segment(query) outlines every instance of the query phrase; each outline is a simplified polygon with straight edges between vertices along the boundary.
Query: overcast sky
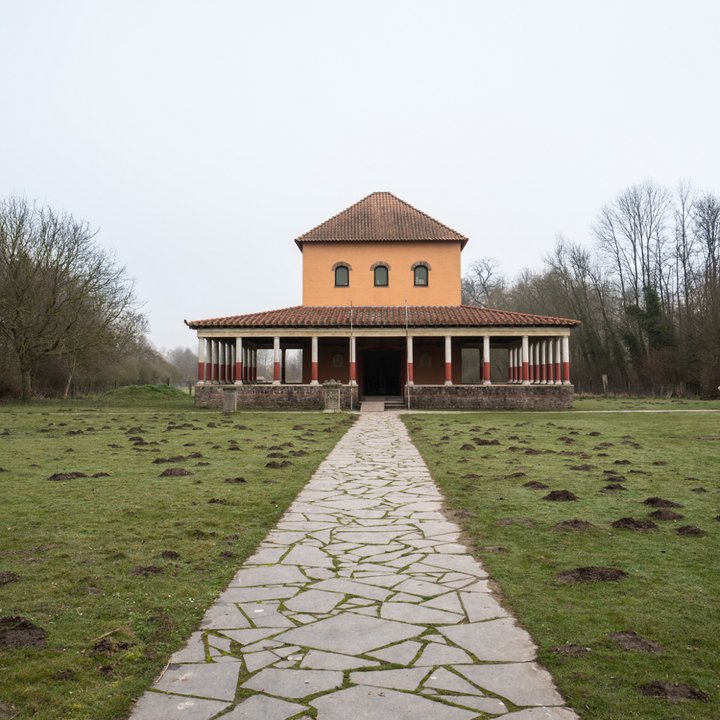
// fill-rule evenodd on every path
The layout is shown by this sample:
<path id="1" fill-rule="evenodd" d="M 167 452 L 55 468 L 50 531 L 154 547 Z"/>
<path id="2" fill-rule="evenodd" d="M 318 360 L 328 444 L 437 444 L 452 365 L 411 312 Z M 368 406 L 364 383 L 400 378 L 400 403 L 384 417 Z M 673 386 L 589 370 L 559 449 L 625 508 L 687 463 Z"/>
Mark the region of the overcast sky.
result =
<path id="1" fill-rule="evenodd" d="M 301 300 L 301 256 L 292 239 L 373 191 L 389 191 L 471 238 L 463 254 L 465 267 L 479 257 L 494 257 L 509 277 L 524 267 L 538 268 L 559 234 L 589 245 L 596 211 L 624 188 L 649 178 L 672 187 L 684 178 L 704 189 L 720 192 L 720 3 L 716 0 L 528 1 L 414 0 L 311 1 L 175 0 L 0 0 L 0 197 L 18 194 L 84 218 L 100 231 L 97 242 L 114 251 L 133 279 L 151 325 L 150 339 L 159 348 L 196 345 L 182 321 L 298 305 Z"/>

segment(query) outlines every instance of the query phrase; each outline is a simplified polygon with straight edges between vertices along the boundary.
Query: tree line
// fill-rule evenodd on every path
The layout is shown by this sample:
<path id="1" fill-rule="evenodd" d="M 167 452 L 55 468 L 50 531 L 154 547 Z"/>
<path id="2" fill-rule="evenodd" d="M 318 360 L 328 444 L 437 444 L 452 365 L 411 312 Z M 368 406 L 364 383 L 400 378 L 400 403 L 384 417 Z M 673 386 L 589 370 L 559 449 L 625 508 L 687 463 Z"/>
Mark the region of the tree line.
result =
<path id="1" fill-rule="evenodd" d="M 648 391 L 661 389 L 671 395 L 716 395 L 720 379 L 720 197 L 681 182 L 673 192 L 651 181 L 627 188 L 601 209 L 592 227 L 593 245 L 588 247 L 561 237 L 538 271 L 525 270 L 513 281 L 506 279 L 494 261 L 485 257 L 473 263 L 463 278 L 463 303 L 579 319 L 583 324 L 572 334 L 571 359 L 574 384 L 584 390 Z"/>
<path id="2" fill-rule="evenodd" d="M 121 385 L 182 379 L 180 371 L 153 349 L 146 337 L 147 320 L 140 311 L 133 285 L 124 268 L 95 242 L 96 232 L 85 222 L 17 197 L 0 201 L 0 396 L 19 396 L 26 402 L 35 394 L 68 396 L 76 391 L 98 391 Z"/>

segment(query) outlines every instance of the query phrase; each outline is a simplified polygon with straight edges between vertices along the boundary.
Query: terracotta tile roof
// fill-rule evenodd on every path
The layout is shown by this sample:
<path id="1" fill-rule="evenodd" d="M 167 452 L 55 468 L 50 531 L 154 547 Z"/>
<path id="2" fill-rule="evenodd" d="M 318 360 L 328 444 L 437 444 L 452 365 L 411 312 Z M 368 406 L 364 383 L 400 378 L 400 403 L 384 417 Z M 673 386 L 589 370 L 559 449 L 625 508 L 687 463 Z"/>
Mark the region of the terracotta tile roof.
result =
<path id="1" fill-rule="evenodd" d="M 462 305 L 452 306 L 407 306 L 408 327 L 574 327 L 581 323 L 577 320 Z M 315 328 L 326 328 L 330 327 L 345 328 L 350 326 L 350 306 L 295 306 L 287 308 L 248 314 L 184 322 L 192 329 L 211 328 L 296 328 L 300 327 Z M 406 306 L 358 306 L 352 308 L 353 326 L 359 328 L 379 327 L 404 328 L 406 320 Z"/>
<path id="2" fill-rule="evenodd" d="M 461 242 L 464 248 L 468 238 L 451 229 L 388 192 L 375 192 L 346 209 L 294 240 L 302 250 L 303 243 L 316 242 L 401 242 L 416 241 Z"/>

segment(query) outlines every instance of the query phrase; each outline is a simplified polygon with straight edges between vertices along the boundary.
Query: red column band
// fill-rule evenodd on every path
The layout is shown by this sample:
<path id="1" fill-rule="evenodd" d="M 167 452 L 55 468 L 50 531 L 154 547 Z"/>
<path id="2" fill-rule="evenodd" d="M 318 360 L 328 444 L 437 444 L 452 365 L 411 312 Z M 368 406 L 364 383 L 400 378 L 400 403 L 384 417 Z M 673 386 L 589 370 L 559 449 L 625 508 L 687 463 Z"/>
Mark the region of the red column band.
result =
<path id="1" fill-rule="evenodd" d="M 275 360 L 274 365 L 274 381 L 279 382 L 280 380 L 280 362 Z"/>
<path id="2" fill-rule="evenodd" d="M 563 382 L 570 382 L 570 362 L 562 362 L 562 376 Z"/>
<path id="3" fill-rule="evenodd" d="M 236 362 L 235 365 L 235 381 L 239 380 L 242 381 L 243 379 L 243 363 L 241 362 Z"/>
<path id="4" fill-rule="evenodd" d="M 205 362 L 198 362 L 198 366 L 197 373 L 198 381 L 200 382 L 204 381 L 205 366 Z"/>
<path id="5" fill-rule="evenodd" d="M 356 380 L 356 364 L 354 361 L 350 362 L 350 382 L 355 382 Z"/>
<path id="6" fill-rule="evenodd" d="M 452 381 L 452 363 L 450 362 L 446 362 L 445 365 L 445 379 L 448 383 Z"/>
<path id="7" fill-rule="evenodd" d="M 407 370 L 408 374 L 408 382 L 410 383 L 414 382 L 414 376 L 413 363 L 409 361 Z"/>
<path id="8" fill-rule="evenodd" d="M 485 382 L 489 382 L 490 380 L 490 363 L 486 361 L 483 365 L 483 381 Z"/>
<path id="9" fill-rule="evenodd" d="M 546 371 L 547 373 L 547 382 L 551 384 L 554 382 L 553 364 L 548 362 Z"/>
<path id="10" fill-rule="evenodd" d="M 523 361 L 522 366 L 522 381 L 527 383 L 530 379 L 529 368 L 529 363 L 525 361 Z"/>
<path id="11" fill-rule="evenodd" d="M 315 361 L 311 363 L 311 380 L 317 382 L 318 380 L 319 375 L 318 368 L 318 362 Z"/>

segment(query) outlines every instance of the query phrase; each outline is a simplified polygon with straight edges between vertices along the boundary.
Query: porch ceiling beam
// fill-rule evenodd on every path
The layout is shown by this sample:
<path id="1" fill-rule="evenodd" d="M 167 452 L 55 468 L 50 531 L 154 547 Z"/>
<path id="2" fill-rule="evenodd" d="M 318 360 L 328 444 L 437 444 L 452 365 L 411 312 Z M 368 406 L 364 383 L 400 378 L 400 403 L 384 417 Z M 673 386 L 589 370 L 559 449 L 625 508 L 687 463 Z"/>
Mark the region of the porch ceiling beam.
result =
<path id="1" fill-rule="evenodd" d="M 545 327 L 500 326 L 491 328 L 473 327 L 439 327 L 435 328 L 413 327 L 408 329 L 414 337 L 436 337 L 441 339 L 446 336 L 459 337 L 511 337 L 518 338 L 524 335 L 534 337 L 569 337 L 571 328 Z M 311 336 L 324 337 L 350 337 L 350 328 L 308 328 L 208 328 L 197 331 L 198 337 L 222 337 L 265 338 L 271 341 L 273 337 L 289 338 L 298 337 L 307 338 Z M 356 337 L 405 337 L 405 328 L 383 328 L 354 328 L 352 334 Z"/>

